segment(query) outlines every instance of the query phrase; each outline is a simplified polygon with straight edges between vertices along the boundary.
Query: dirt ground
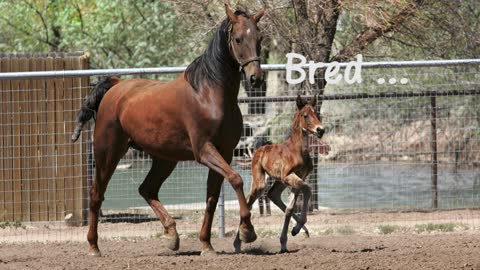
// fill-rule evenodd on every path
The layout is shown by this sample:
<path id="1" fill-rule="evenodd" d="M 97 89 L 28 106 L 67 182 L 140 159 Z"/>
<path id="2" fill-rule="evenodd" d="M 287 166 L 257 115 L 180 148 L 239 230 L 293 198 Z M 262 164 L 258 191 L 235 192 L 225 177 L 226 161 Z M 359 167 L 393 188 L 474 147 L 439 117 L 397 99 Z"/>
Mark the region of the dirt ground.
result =
<path id="1" fill-rule="evenodd" d="M 215 257 L 200 256 L 200 243 L 198 239 L 199 225 L 203 215 L 195 212 L 178 213 L 177 226 L 181 235 L 180 251 L 176 252 L 169 251 L 163 246 L 160 221 L 131 222 L 107 220 L 99 224 L 100 246 L 103 257 L 95 258 L 87 256 L 88 246 L 86 239 L 87 226 L 68 227 L 63 224 L 22 224 L 18 227 L 12 226 L 0 229 L 0 269 L 201 269 L 391 269 L 480 269 L 480 210 L 465 210 L 422 212 L 346 213 L 323 210 L 308 216 L 307 226 L 312 237 L 306 239 L 304 233 L 296 237 L 289 237 L 288 247 L 291 253 L 280 254 L 279 232 L 283 218 L 278 212 L 268 217 L 260 217 L 257 212 L 252 219 L 259 237 L 255 243 L 244 245 L 242 254 L 234 254 L 232 245 L 234 229 L 238 223 L 237 212 L 227 213 L 227 237 L 222 239 L 213 237 L 212 242 L 218 253 Z"/>
<path id="2" fill-rule="evenodd" d="M 234 254 L 232 246 L 233 238 L 213 239 L 213 244 L 219 254 L 212 257 L 199 256 L 199 241 L 194 238 L 182 239 L 179 252 L 167 251 L 162 245 L 162 240 L 136 240 L 100 241 L 103 257 L 95 258 L 87 256 L 88 246 L 87 242 L 4 244 L 0 249 L 0 269 L 201 269 L 480 269 L 480 232 L 476 231 L 427 234 L 396 234 L 382 235 L 318 236 L 307 238 L 290 236 L 288 246 L 291 253 L 279 254 L 280 245 L 277 237 L 261 238 L 255 242 L 244 246 L 244 254 Z"/>

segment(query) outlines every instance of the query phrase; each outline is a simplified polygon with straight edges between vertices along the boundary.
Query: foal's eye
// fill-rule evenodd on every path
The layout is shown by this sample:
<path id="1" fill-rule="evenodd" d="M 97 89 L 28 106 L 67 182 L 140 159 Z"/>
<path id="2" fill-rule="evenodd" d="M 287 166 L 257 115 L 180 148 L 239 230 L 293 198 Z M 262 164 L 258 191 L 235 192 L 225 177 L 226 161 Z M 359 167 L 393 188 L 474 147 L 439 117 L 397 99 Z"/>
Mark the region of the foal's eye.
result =
<path id="1" fill-rule="evenodd" d="M 306 119 L 308 116 L 309 115 L 305 114 L 302 116 Z"/>
<path id="2" fill-rule="evenodd" d="M 241 43 L 241 39 L 239 38 L 235 38 L 236 43 L 239 44 Z"/>

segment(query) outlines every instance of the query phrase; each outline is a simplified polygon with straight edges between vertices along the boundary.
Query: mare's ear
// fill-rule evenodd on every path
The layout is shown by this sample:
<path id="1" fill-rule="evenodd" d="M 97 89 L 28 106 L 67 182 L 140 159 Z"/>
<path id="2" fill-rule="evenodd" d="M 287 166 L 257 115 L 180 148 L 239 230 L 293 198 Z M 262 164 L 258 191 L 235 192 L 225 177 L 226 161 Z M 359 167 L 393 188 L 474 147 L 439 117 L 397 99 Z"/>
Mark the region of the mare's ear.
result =
<path id="1" fill-rule="evenodd" d="M 253 17 L 254 20 L 258 23 L 264 14 L 265 11 L 267 7 L 267 5 L 265 2 L 264 5 Z"/>
<path id="2" fill-rule="evenodd" d="M 228 4 L 228 3 L 225 2 L 225 7 L 226 13 L 232 23 L 234 23 L 238 22 L 238 18 L 237 15 L 235 15 L 233 10 L 232 10 Z"/>
<path id="3" fill-rule="evenodd" d="M 313 98 L 310 102 L 310 103 L 313 108 L 315 108 L 315 107 L 317 103 L 317 94 L 315 94 Z"/>
<path id="4" fill-rule="evenodd" d="M 300 111 L 306 104 L 306 103 L 300 95 L 298 95 L 296 101 L 297 107 Z"/>

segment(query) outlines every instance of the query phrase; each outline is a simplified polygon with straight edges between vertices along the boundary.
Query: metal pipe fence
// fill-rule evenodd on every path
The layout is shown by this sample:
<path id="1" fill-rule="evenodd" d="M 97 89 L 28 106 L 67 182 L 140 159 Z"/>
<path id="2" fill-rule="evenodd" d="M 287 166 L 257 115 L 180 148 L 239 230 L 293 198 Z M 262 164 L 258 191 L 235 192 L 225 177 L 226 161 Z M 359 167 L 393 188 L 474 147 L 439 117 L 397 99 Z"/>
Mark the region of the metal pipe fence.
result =
<path id="1" fill-rule="evenodd" d="M 321 115 L 328 132 L 321 141 L 311 139 L 311 152 L 316 168 L 308 180 L 315 194 L 307 225 L 314 234 L 347 233 L 380 233 L 385 226 L 414 231 L 421 230 L 421 225 L 433 223 L 451 224 L 457 229 L 477 229 L 480 225 L 480 80 L 480 59 L 459 60 L 380 62 L 362 63 L 362 83 L 356 84 L 339 83 L 326 85 L 322 99 Z M 9 134 L 3 134 L 1 195 L 2 206 L 15 208 L 21 199 L 29 197 L 31 211 L 49 211 L 53 206 L 61 217 L 55 221 L 28 222 L 26 218 L 4 218 L 0 225 L 0 241 L 41 240 L 84 240 L 86 233 L 85 220 L 50 202 L 61 200 L 48 192 L 64 188 L 62 199 L 76 189 L 88 191 L 93 169 L 92 151 L 89 147 L 77 158 L 69 151 L 70 143 L 57 144 L 48 138 L 70 138 L 75 112 L 80 108 L 81 98 L 76 92 L 86 93 L 90 87 L 64 84 L 65 79 L 110 75 L 162 75 L 182 72 L 185 67 L 159 68 L 0 73 L 0 83 L 39 80 L 43 82 L 26 87 L 11 87 L 14 83 L 2 85 L 0 130 L 9 129 Z M 285 65 L 261 65 L 267 73 L 265 85 L 253 91 L 240 90 L 239 102 L 244 118 L 244 133 L 236 150 L 232 165 L 243 177 L 247 194 L 250 186 L 250 157 L 257 147 L 268 142 L 281 143 L 288 135 L 293 119 L 296 95 L 301 94 L 311 98 L 319 90 L 307 82 L 293 86 L 285 82 Z M 148 206 L 138 194 L 137 189 L 150 169 L 151 161 L 145 153 L 129 150 L 120 163 L 107 189 L 99 231 L 101 237 L 109 238 L 136 237 L 157 237 L 164 231 Z M 178 230 L 188 236 L 196 234 L 201 227 L 205 202 L 207 169 L 193 162 L 181 162 L 162 187 L 159 197 L 177 221 Z M 38 185 L 28 178 L 31 172 L 25 167 L 23 184 L 35 189 L 47 191 L 47 196 L 39 198 L 26 193 L 19 197 L 18 191 L 9 189 L 13 180 L 7 170 L 16 152 L 25 154 L 29 160 L 44 160 L 35 170 L 42 173 L 45 185 Z M 238 224 L 238 210 L 235 194 L 227 182 L 223 187 L 216 223 L 218 237 L 232 235 Z M 280 230 L 282 213 L 275 205 L 269 206 L 268 198 L 263 198 L 253 208 L 253 222 L 261 237 Z M 87 160 L 88 175 L 81 186 L 66 186 L 69 177 L 59 176 L 58 172 L 76 174 L 65 160 Z M 30 93 L 23 98 L 34 96 L 41 97 L 38 105 L 26 107 L 29 115 L 37 115 L 36 121 L 23 117 L 25 110 L 9 111 L 7 104 L 17 104 L 22 107 L 21 93 Z M 35 141 L 45 152 L 23 151 L 34 141 L 8 145 L 29 131 L 42 140 Z M 62 94 L 47 91 L 49 80 L 62 82 Z M 69 110 L 67 114 L 50 119 L 37 117 L 58 110 Z M 41 122 L 49 123 L 60 129 L 53 130 L 34 128 Z M 91 132 L 83 132 L 84 145 L 91 144 Z M 68 101 L 71 107 L 54 106 L 57 101 Z M 30 127 L 18 134 L 13 127 Z M 45 210 L 35 204 L 45 205 Z"/>

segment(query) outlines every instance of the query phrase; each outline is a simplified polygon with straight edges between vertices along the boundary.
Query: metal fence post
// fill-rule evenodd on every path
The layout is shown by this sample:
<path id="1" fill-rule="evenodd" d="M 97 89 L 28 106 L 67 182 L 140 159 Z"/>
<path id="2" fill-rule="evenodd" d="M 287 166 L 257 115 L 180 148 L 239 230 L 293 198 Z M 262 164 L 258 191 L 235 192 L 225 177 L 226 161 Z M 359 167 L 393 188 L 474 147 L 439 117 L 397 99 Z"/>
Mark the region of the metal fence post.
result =
<path id="1" fill-rule="evenodd" d="M 225 208 L 224 189 L 224 182 L 222 182 L 221 190 L 220 192 L 218 205 L 219 211 L 218 210 L 219 215 L 218 230 L 218 237 L 220 238 L 224 238 L 225 234 Z"/>
<path id="2" fill-rule="evenodd" d="M 436 96 L 431 96 L 431 113 L 430 118 L 431 116 L 431 148 L 432 154 L 431 158 L 432 163 L 431 172 L 431 180 L 432 202 L 432 206 L 434 209 L 438 208 L 438 191 L 437 187 L 438 177 L 438 171 L 437 148 L 437 134 L 436 120 L 437 116 L 436 101 Z"/>

